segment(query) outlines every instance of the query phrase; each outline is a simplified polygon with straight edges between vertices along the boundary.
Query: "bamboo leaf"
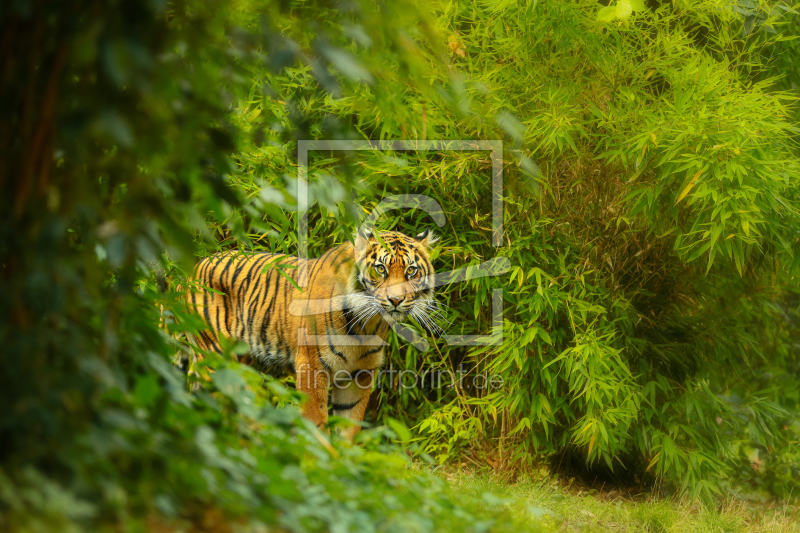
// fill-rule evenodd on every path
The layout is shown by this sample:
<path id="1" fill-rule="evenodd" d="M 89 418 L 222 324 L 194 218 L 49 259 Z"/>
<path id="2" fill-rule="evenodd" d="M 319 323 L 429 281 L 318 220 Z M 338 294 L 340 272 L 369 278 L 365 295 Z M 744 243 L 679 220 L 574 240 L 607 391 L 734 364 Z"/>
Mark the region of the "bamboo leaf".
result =
<path id="1" fill-rule="evenodd" d="M 676 206 L 691 190 L 695 185 L 698 179 L 702 172 L 702 169 L 695 174 L 687 186 L 683 190 L 675 201 Z"/>
<path id="2" fill-rule="evenodd" d="M 650 470 L 658 461 L 661 452 L 658 452 L 650 462 L 647 468 L 646 467 L 646 472 Z"/>

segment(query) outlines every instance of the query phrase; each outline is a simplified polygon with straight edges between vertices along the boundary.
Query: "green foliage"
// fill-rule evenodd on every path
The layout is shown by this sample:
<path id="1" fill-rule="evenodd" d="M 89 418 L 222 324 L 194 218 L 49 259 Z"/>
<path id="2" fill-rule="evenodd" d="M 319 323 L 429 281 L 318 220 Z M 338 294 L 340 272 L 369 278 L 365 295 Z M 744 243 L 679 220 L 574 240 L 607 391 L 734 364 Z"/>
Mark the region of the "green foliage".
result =
<path id="1" fill-rule="evenodd" d="M 390 440 L 402 440 L 439 461 L 488 459 L 523 470 L 565 450 L 615 471 L 641 463 L 670 487 L 706 497 L 741 482 L 770 495 L 788 496 L 797 484 L 798 433 L 797 296 L 797 156 L 791 73 L 777 81 L 778 53 L 791 53 L 798 22 L 788 9 L 706 2 L 652 5 L 618 0 L 611 21 L 596 2 L 350 3 L 336 7 L 314 2 L 133 2 L 121 4 L 22 2 L 1 6 L 3 77 L 0 83 L 0 324 L 4 369 L 0 376 L 0 505 L 3 529 L 52 530 L 148 529 L 243 517 L 249 528 L 266 522 L 290 530 L 511 530 L 519 526 L 496 499 L 454 496 L 439 478 L 414 471 Z M 226 356 L 211 356 L 198 367 L 204 390 L 192 395 L 171 362 L 180 345 L 158 326 L 173 313 L 188 331 L 199 324 L 181 313 L 177 291 L 197 257 L 224 248 L 296 251 L 297 191 L 296 140 L 311 139 L 504 139 L 504 233 L 501 248 L 491 246 L 491 161 L 487 152 L 314 152 L 309 157 L 311 253 L 351 238 L 354 225 L 387 194 L 420 193 L 436 198 L 448 216 L 434 260 L 439 271 L 469 266 L 499 255 L 512 261 L 510 274 L 441 288 L 450 334 L 490 334 L 492 289 L 504 288 L 503 343 L 499 347 L 467 348 L 436 343 L 424 354 L 392 337 L 392 367 L 503 377 L 500 390 L 461 387 L 381 388 L 371 419 L 391 426 L 367 432 L 361 447 L 331 443 L 297 416 L 295 395 Z M 432 223 L 417 210 L 384 216 L 379 227 L 415 232 Z"/>
<path id="2" fill-rule="evenodd" d="M 419 531 L 508 529 L 502 508 L 474 514 L 469 503 L 454 499 L 441 479 L 414 471 L 400 449 L 386 443 L 397 437 L 384 427 L 365 434 L 363 446 L 335 445 L 299 416 L 293 393 L 225 357 L 208 358 L 203 364 L 216 370 L 204 390 L 190 395 L 184 377 L 171 363 L 178 346 L 158 325 L 174 306 L 177 293 L 165 283 L 165 272 L 186 271 L 194 263 L 196 250 L 218 247 L 203 218 L 226 222 L 242 200 L 222 174 L 236 172 L 230 156 L 241 139 L 229 116 L 230 102 L 245 98 L 249 83 L 241 66 L 262 61 L 294 61 L 297 52 L 264 22 L 253 32 L 235 24 L 248 5 L 134 2 L 123 5 L 89 3 L 22 3 L 2 4 L 3 45 L 1 218 L 0 325 L 4 370 L 0 375 L 0 529 L 7 531 L 138 531 L 200 527 L 226 530 L 237 520 L 243 529 L 263 530 L 266 523 L 285 530 L 368 531 Z M 278 6 L 259 6 L 258 13 L 275 21 L 282 15 Z M 225 231 L 246 243 L 244 226 L 233 221 Z M 184 315 L 180 327 L 198 327 Z M 289 57 L 280 55 L 279 46 L 289 46 Z"/>
<path id="3" fill-rule="evenodd" d="M 137 518 L 144 503 L 165 527 L 184 527 L 188 522 L 201 520 L 210 505 L 226 510 L 227 521 L 244 514 L 247 528 L 257 530 L 265 524 L 276 524 L 288 531 L 374 531 L 377 523 L 385 531 L 481 531 L 491 527 L 499 531 L 513 531 L 501 507 L 475 513 L 452 495 L 444 480 L 412 467 L 405 453 L 384 442 L 396 436 L 384 427 L 364 433 L 360 446 L 341 444 L 335 447 L 291 405 L 280 409 L 272 405 L 292 392 L 273 380 L 262 387 L 263 378 L 250 368 L 218 358 L 214 363 L 213 389 L 193 396 L 183 391 L 181 374 L 153 353 L 152 363 L 170 388 L 165 399 L 152 375 L 140 377 L 134 389 L 125 394 L 114 388 L 103 398 L 105 423 L 115 428 L 115 438 L 109 443 L 97 431 L 61 449 L 65 454 L 100 456 L 90 463 L 96 470 L 84 479 L 97 483 L 101 498 L 84 488 L 76 491 L 50 480 L 31 467 L 0 475 L 0 488 L 7 510 L 3 527 L 23 531 L 97 530 L 104 525 L 112 531 L 113 519 Z M 141 529 L 143 524 L 135 522 L 128 529 Z M 222 516 L 217 527 L 226 527 Z M 144 502 L 128 499 L 146 497 Z M 135 475 L 128 468 L 140 469 Z"/>
<path id="4" fill-rule="evenodd" d="M 470 349 L 437 345 L 426 355 L 399 344 L 391 362 L 397 368 L 456 370 L 462 363 L 470 375 L 501 375 L 503 390 L 381 390 L 378 417 L 391 416 L 415 425 L 423 448 L 445 462 L 465 452 L 499 454 L 502 460 L 531 465 L 537 456 L 577 447 L 589 463 L 601 463 L 618 476 L 633 455 L 651 472 L 691 494 L 711 496 L 754 468 L 743 450 L 755 445 L 767 458 L 756 475 L 763 481 L 776 474 L 783 482 L 763 485 L 769 491 L 788 496 L 794 467 L 780 457 L 797 457 L 790 421 L 796 413 L 797 368 L 793 361 L 796 312 L 797 187 L 796 124 L 789 119 L 796 93 L 778 90 L 768 56 L 796 36 L 781 32 L 793 10 L 756 6 L 759 24 L 753 29 L 737 8 L 715 2 L 661 4 L 658 8 L 624 7 L 619 23 L 605 24 L 605 9 L 591 2 L 483 3 L 468 5 L 442 2 L 430 10 L 438 40 L 416 42 L 429 84 L 409 81 L 408 70 L 384 49 L 366 26 L 367 40 L 333 24 L 328 37 L 375 73 L 371 83 L 343 82 L 341 97 L 331 98 L 313 82 L 310 65 L 272 73 L 254 66 L 251 97 L 238 103 L 242 129 L 265 131 L 270 143 L 244 148 L 235 182 L 251 198 L 258 198 L 262 178 L 275 185 L 298 171 L 286 152 L 296 134 L 279 127 L 287 112 L 274 101 L 297 104 L 315 138 L 326 138 L 326 124 L 353 124 L 357 139 L 505 139 L 505 232 L 502 248 L 491 247 L 489 157 L 481 153 L 312 153 L 309 177 L 321 195 L 309 219 L 315 253 L 350 236 L 348 199 L 369 212 L 375 195 L 424 193 L 438 200 L 449 216 L 436 261 L 441 270 L 463 267 L 499 254 L 512 260 L 511 275 L 501 280 L 477 280 L 442 290 L 452 334 L 488 332 L 491 288 L 504 286 L 506 304 L 503 347 Z M 286 223 L 267 215 L 249 223 L 272 225 L 262 240 L 270 250 L 287 242 Z M 384 218 L 383 227 L 414 231 L 431 222 L 416 211 Z M 341 189 L 328 185 L 332 175 L 346 185 Z M 780 369 L 783 381 L 773 387 L 774 370 Z"/>

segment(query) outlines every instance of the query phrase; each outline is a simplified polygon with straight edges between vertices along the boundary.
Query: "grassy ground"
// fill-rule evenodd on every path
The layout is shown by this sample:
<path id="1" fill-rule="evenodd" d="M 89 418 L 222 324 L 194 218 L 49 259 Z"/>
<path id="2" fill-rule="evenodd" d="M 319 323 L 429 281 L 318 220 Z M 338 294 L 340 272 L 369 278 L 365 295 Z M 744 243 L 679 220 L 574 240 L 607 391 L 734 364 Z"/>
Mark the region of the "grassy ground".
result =
<path id="1" fill-rule="evenodd" d="M 754 506 L 743 501 L 730 498 L 715 508 L 686 500 L 657 499 L 645 494 L 622 493 L 618 490 L 604 490 L 590 489 L 550 478 L 534 481 L 505 482 L 501 477 L 450 470 L 441 473 L 457 491 L 486 503 L 487 508 L 498 505 L 504 505 L 521 531 L 591 531 L 667 533 L 723 533 L 800 532 L 800 508 L 792 506 Z"/>

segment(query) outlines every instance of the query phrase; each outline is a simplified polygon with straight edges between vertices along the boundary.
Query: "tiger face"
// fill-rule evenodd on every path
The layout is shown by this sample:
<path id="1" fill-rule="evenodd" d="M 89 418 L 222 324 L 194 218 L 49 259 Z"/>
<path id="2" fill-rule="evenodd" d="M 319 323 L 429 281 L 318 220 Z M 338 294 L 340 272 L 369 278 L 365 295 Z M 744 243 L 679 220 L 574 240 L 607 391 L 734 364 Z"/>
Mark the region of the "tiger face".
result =
<path id="1" fill-rule="evenodd" d="M 373 235 L 357 234 L 355 242 L 355 257 L 358 270 L 356 279 L 362 290 L 360 306 L 368 316 L 379 313 L 390 325 L 404 321 L 408 317 L 413 318 L 430 333 L 437 334 L 441 331 L 432 318 L 438 313 L 434 297 L 435 275 L 429 256 L 429 248 L 437 239 L 427 229 L 413 238 L 398 232 L 383 232 L 379 235 L 385 246 Z"/>

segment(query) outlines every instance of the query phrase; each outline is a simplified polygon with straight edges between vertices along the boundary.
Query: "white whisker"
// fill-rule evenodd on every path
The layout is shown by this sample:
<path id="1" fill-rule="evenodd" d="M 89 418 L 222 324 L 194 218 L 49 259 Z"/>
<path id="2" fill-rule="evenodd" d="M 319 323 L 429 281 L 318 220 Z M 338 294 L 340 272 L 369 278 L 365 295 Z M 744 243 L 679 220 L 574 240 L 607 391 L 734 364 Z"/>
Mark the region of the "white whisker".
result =
<path id="1" fill-rule="evenodd" d="M 433 300 L 424 300 L 420 302 L 422 308 L 421 310 L 428 316 L 437 320 L 440 320 L 447 323 L 450 327 L 453 323 L 453 321 L 448 320 L 444 314 L 437 306 L 442 305 L 452 310 L 450 307 Z"/>
<path id="2" fill-rule="evenodd" d="M 374 309 L 376 305 L 374 297 L 362 294 L 357 294 L 355 300 L 358 305 L 353 306 L 350 308 L 351 318 L 347 323 L 338 330 L 347 329 L 348 333 L 351 329 L 351 326 L 358 324 L 366 317 L 374 314 Z"/>
<path id="3" fill-rule="evenodd" d="M 439 334 L 444 331 L 434 320 L 430 315 L 429 311 L 425 302 L 415 302 L 410 313 L 409 314 L 419 323 L 432 334 Z"/>

